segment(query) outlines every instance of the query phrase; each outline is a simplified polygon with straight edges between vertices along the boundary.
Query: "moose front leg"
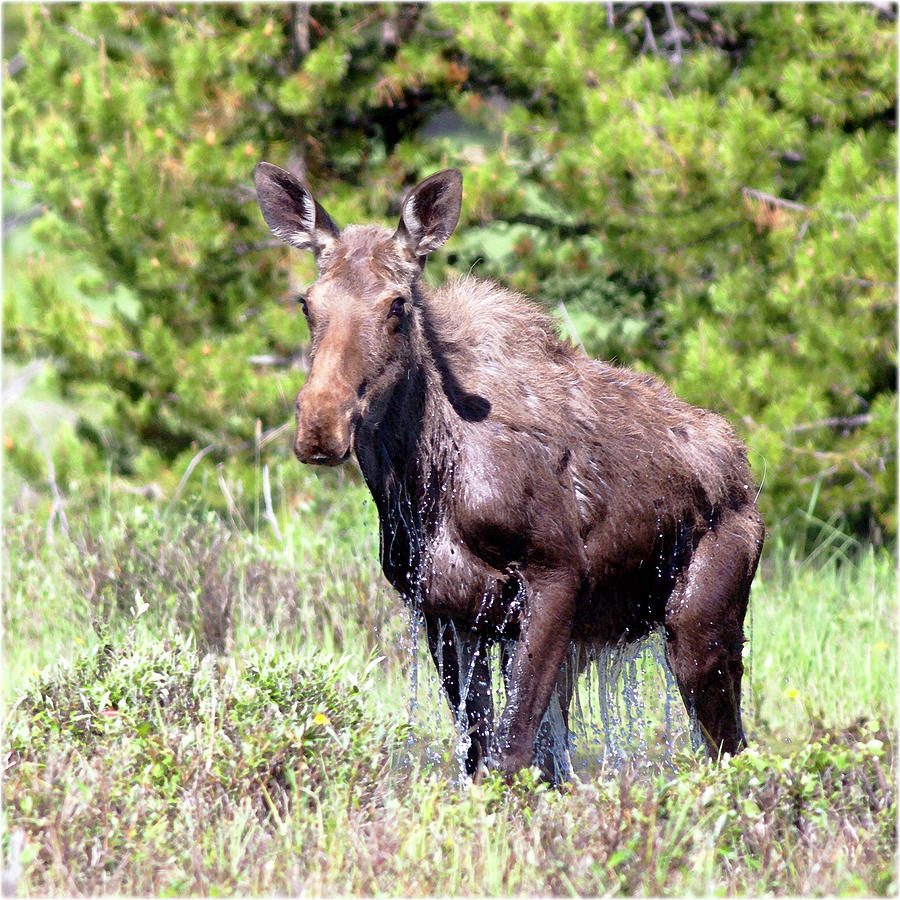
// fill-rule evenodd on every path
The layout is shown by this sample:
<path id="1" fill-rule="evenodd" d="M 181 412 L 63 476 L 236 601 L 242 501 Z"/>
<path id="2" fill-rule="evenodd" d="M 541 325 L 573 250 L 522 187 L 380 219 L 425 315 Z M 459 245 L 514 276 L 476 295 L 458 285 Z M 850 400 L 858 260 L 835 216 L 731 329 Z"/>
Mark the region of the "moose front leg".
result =
<path id="1" fill-rule="evenodd" d="M 509 779 L 520 769 L 531 764 L 534 756 L 534 743 L 538 727 L 547 708 L 571 640 L 572 624 L 579 581 L 571 570 L 544 570 L 525 578 L 528 596 L 525 616 L 512 662 L 507 694 L 507 704 L 501 716 L 495 739 L 495 766 Z"/>
<path id="2" fill-rule="evenodd" d="M 459 749 L 465 751 L 463 762 L 467 776 L 473 777 L 488 754 L 493 723 L 493 706 L 491 690 L 491 677 L 488 650 L 485 640 L 477 633 L 458 624 L 451 619 L 426 615 L 426 629 L 429 648 L 437 670 L 442 689 L 449 703 L 460 738 Z"/>

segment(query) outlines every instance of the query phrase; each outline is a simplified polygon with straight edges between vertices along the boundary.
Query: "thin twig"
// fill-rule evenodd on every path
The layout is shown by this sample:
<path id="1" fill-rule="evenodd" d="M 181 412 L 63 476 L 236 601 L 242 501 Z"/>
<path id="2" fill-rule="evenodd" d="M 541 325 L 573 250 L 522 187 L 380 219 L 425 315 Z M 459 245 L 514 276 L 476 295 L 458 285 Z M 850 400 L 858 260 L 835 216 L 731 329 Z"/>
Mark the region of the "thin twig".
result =
<path id="1" fill-rule="evenodd" d="M 659 52 L 648 16 L 645 14 L 644 18 L 645 32 L 645 40 L 642 50 L 647 48 L 649 46 L 653 53 L 658 56 Z"/>
<path id="2" fill-rule="evenodd" d="M 48 208 L 45 204 L 40 203 L 34 205 L 27 210 L 7 218 L 3 223 L 2 230 L 3 237 L 7 236 L 18 229 L 28 225 L 30 222 L 46 213 Z"/>
<path id="3" fill-rule="evenodd" d="M 207 455 L 215 450 L 217 446 L 216 444 L 209 444 L 201 450 L 193 457 L 185 471 L 173 496 L 172 501 L 178 498 L 193 471 L 202 459 Z"/>
<path id="4" fill-rule="evenodd" d="M 682 58 L 682 46 L 680 34 L 680 30 L 674 18 L 671 3 L 665 1 L 664 7 L 669 25 L 675 42 L 675 56 L 673 61 L 676 66 L 680 65 Z"/>
<path id="5" fill-rule="evenodd" d="M 271 525 L 279 543 L 283 543 L 283 538 L 274 513 L 272 504 L 268 464 L 264 463 L 262 468 L 263 480 L 263 493 L 265 504 L 265 512 L 264 517 Z"/>
<path id="6" fill-rule="evenodd" d="M 892 282 L 871 280 L 852 276 L 841 276 L 841 280 L 858 287 L 867 288 L 877 287 L 890 288 L 897 288 L 897 281 Z"/>
<path id="7" fill-rule="evenodd" d="M 810 214 L 815 211 L 813 208 L 794 201 L 787 200 L 767 193 L 760 190 L 751 188 L 745 186 L 740 190 L 745 197 L 765 203 L 769 205 L 788 210 Z"/>
<path id="8" fill-rule="evenodd" d="M 37 436 L 45 455 L 48 472 L 48 482 L 53 498 L 53 502 L 46 526 L 48 541 L 52 541 L 54 536 L 53 527 L 54 519 L 58 519 L 66 536 L 69 537 L 69 528 L 64 509 L 64 502 L 55 479 L 55 468 L 50 450 L 43 434 L 27 411 L 25 415 L 31 427 Z"/>
<path id="9" fill-rule="evenodd" d="M 261 354 L 259 355 L 252 355 L 247 357 L 247 363 L 254 366 L 269 367 L 289 367 L 293 362 L 292 357 L 283 356 L 272 354 Z"/>
<path id="10" fill-rule="evenodd" d="M 638 124 L 649 134 L 659 141 L 662 146 L 677 160 L 682 167 L 686 167 L 686 159 L 680 154 L 663 138 L 661 129 L 652 126 L 644 121 L 641 116 L 642 111 L 636 102 L 632 100 L 625 100 L 624 105 L 632 110 L 635 114 Z"/>
<path id="11" fill-rule="evenodd" d="M 819 215 L 832 216 L 836 219 L 859 224 L 860 218 L 851 212 L 841 211 L 824 210 L 820 207 L 812 207 L 797 202 L 784 199 L 760 190 L 745 186 L 740 189 L 742 194 L 745 198 L 766 204 L 766 205 L 804 214 L 806 216 Z M 868 215 L 868 210 L 859 214 L 864 218 Z"/>
<path id="12" fill-rule="evenodd" d="M 69 24 L 64 24 L 63 30 L 87 44 L 94 49 L 98 49 L 98 42 L 92 38 L 86 35 Z"/>
<path id="13" fill-rule="evenodd" d="M 47 359 L 38 359 L 29 363 L 22 369 L 7 383 L 2 388 L 2 406 L 5 407 L 14 403 L 21 398 L 35 379 L 42 374 L 47 365 Z"/>
<path id="14" fill-rule="evenodd" d="M 232 525 L 246 531 L 247 529 L 246 523 L 237 506 L 222 473 L 224 464 L 220 463 L 217 466 L 217 476 L 219 485 L 226 500 L 229 515 Z M 235 520 L 239 520 L 239 525 Z"/>
<path id="15" fill-rule="evenodd" d="M 790 251 L 790 260 L 793 261 L 797 251 L 808 231 L 810 222 L 810 218 L 805 218 L 798 229 Z"/>
<path id="16" fill-rule="evenodd" d="M 872 475 L 861 467 L 862 466 L 851 457 L 849 463 L 852 469 L 859 475 L 864 478 L 869 485 L 874 485 L 874 479 Z"/>

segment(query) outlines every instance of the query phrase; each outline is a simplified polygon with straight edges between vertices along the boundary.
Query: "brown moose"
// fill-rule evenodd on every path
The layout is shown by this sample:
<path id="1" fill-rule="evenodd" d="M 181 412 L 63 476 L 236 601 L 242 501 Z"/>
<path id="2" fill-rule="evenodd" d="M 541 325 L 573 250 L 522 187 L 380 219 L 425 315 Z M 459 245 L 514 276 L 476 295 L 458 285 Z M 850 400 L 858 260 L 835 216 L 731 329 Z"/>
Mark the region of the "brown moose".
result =
<path id="1" fill-rule="evenodd" d="M 552 781 L 560 771 L 535 739 L 553 696 L 566 725 L 573 685 L 587 656 L 571 649 L 622 645 L 664 628 L 666 656 L 682 696 L 712 755 L 738 752 L 745 743 L 740 716 L 743 622 L 764 536 L 744 448 L 722 417 L 679 401 L 659 380 L 589 358 L 559 338 L 552 320 L 526 298 L 491 282 L 465 277 L 429 292 L 420 278 L 427 256 L 446 242 L 458 223 L 462 192 L 461 173 L 451 169 L 428 177 L 405 195 L 396 232 L 370 225 L 338 228 L 301 180 L 264 161 L 253 172 L 262 215 L 277 238 L 314 254 L 319 275 L 302 302 L 311 333 L 312 369 L 296 400 L 295 455 L 304 463 L 336 465 L 354 453 L 380 513 L 381 564 L 388 581 L 424 619 L 429 646 L 451 709 L 471 738 L 465 757 L 466 772 L 473 775 L 483 763 L 509 776 L 535 761 Z M 499 641 L 507 704 L 494 727 L 488 648 Z"/>

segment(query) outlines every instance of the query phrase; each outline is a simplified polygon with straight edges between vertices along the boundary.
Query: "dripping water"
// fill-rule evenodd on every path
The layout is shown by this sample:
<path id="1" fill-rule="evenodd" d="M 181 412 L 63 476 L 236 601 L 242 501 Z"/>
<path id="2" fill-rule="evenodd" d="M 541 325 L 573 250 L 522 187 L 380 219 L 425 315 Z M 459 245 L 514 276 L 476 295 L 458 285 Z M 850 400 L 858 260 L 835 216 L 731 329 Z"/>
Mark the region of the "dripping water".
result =
<path id="1" fill-rule="evenodd" d="M 572 644 L 535 738 L 535 763 L 557 783 L 581 777 L 591 777 L 597 770 L 654 772 L 675 771 L 677 756 L 704 750 L 697 717 L 689 716 L 665 657 L 665 635 L 660 628 L 641 641 L 611 646 Z M 459 704 L 453 715 L 442 687 L 444 666 L 453 664 L 439 650 L 437 666 L 433 665 L 426 643 L 418 638 L 424 627 L 423 616 L 411 608 L 409 630 L 409 714 L 411 742 L 427 736 L 419 752 L 427 763 L 440 766 L 449 749 L 455 781 L 463 785 L 469 781 L 464 768 L 476 722 L 470 721 L 466 704 L 474 683 L 479 656 L 486 653 L 495 732 L 503 709 L 509 701 L 508 673 L 515 651 L 515 640 L 497 641 L 485 647 L 473 633 L 448 620 L 441 624 L 440 649 L 449 635 L 458 663 Z M 568 726 L 563 711 L 566 695 L 570 695 Z"/>
<path id="2" fill-rule="evenodd" d="M 418 638 L 421 615 L 414 609 L 410 607 L 409 614 L 409 630 L 408 634 L 410 663 L 408 708 L 409 712 L 408 721 L 412 725 L 416 714 L 418 698 Z"/>
<path id="3" fill-rule="evenodd" d="M 691 722 L 665 655 L 665 637 L 663 628 L 658 628 L 640 641 L 609 646 L 598 645 L 582 647 L 584 672 L 576 686 L 570 721 L 574 760 L 576 773 L 600 767 L 614 771 L 673 771 L 678 753 L 692 753 L 703 747 L 696 722 Z"/>
<path id="4" fill-rule="evenodd" d="M 407 721 L 409 726 L 405 745 L 404 764 L 409 765 L 414 747 L 415 724 L 418 711 L 419 669 L 419 645 L 418 638 L 421 616 L 412 605 L 408 606 L 409 618 L 407 631 L 401 643 L 401 647 L 404 651 L 409 662 L 407 702 Z"/>

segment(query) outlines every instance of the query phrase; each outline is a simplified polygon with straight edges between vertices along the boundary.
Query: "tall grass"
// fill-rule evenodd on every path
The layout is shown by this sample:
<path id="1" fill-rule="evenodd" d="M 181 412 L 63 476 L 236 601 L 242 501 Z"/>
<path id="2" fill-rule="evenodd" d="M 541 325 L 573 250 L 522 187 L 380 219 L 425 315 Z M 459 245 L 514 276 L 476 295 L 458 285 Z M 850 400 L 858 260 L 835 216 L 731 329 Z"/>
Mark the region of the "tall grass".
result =
<path id="1" fill-rule="evenodd" d="M 44 515 L 7 513 L 4 531 L 4 856 L 23 833 L 19 894 L 146 894 L 481 895 L 888 894 L 896 891 L 896 574 L 891 554 L 843 542 L 813 553 L 774 535 L 752 598 L 745 723 L 752 742 L 749 751 L 718 766 L 677 750 L 669 768 L 588 766 L 560 792 L 536 783 L 528 771 L 510 788 L 491 776 L 468 788 L 459 784 L 448 714 L 436 690 L 421 640 L 415 662 L 409 618 L 378 572 L 374 510 L 352 477 L 336 491 L 303 484 L 279 502 L 278 537 L 257 509 L 243 530 L 202 508 L 158 505 L 111 495 L 108 507 L 84 516 L 68 511 L 69 533 L 48 537 Z M 417 672 L 418 710 L 410 716 L 410 684 Z"/>
<path id="2" fill-rule="evenodd" d="M 784 735 L 786 739 L 802 740 L 806 731 L 819 724 L 835 727 L 861 719 L 878 718 L 895 724 L 897 720 L 897 596 L 896 564 L 892 555 L 869 546 L 857 548 L 850 560 L 837 555 L 821 558 L 802 557 L 788 545 L 775 545 L 758 577 L 751 603 L 750 685 L 753 699 L 752 724 L 758 731 Z"/>

